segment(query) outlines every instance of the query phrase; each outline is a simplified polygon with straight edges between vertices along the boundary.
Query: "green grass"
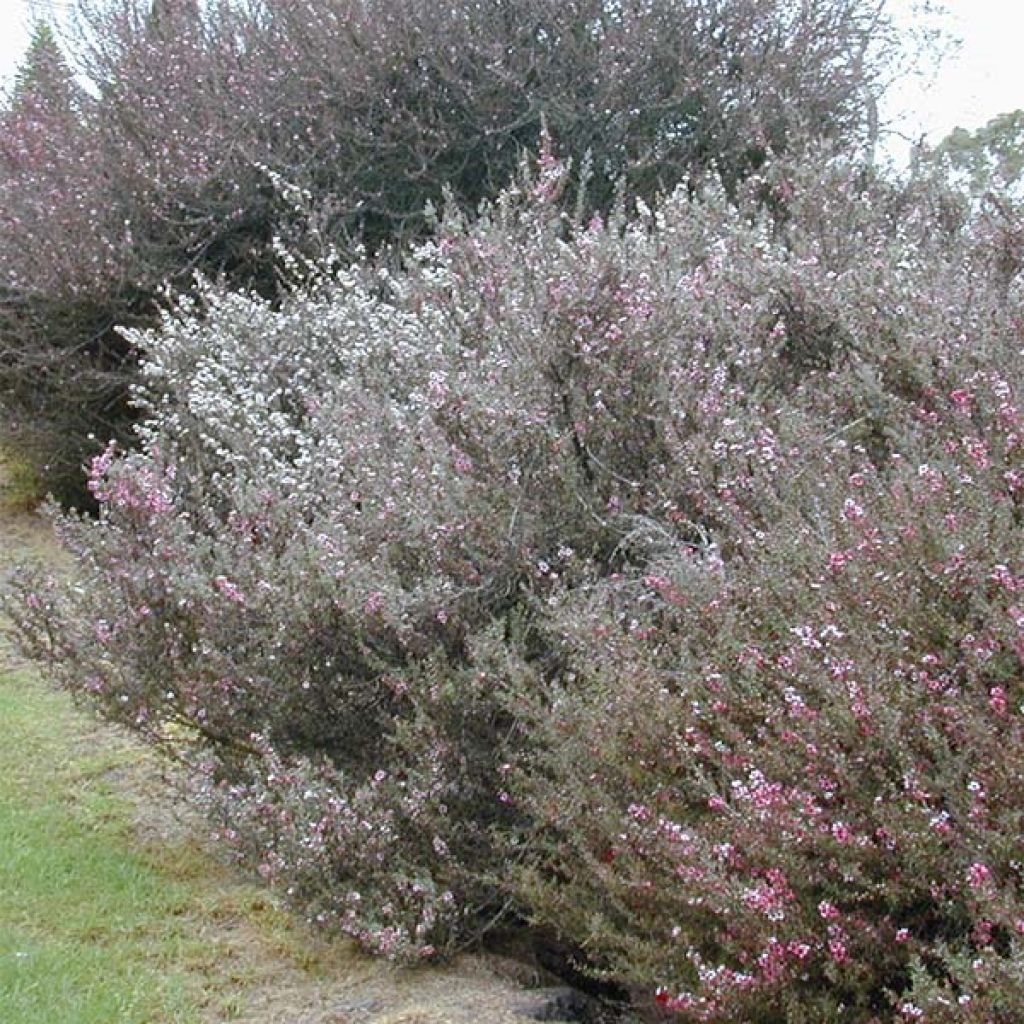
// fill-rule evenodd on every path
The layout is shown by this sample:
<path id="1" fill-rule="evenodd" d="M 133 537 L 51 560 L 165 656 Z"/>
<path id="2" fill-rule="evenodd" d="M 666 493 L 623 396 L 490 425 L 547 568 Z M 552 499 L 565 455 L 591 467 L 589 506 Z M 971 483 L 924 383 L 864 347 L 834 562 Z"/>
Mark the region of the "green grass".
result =
<path id="1" fill-rule="evenodd" d="M 42 484 L 27 462 L 13 457 L 8 453 L 0 450 L 0 513 L 13 514 L 29 511 L 39 506 L 44 495 Z"/>
<path id="2" fill-rule="evenodd" d="M 125 769 L 135 754 L 130 747 L 89 742 L 88 727 L 60 694 L 50 693 L 27 671 L 0 672 L 0 961 L 0 1019 L 6 1024 L 142 1024 L 201 1020 L 183 967 L 198 954 L 189 924 L 194 912 L 194 893 L 131 843 L 129 806 L 111 785 L 112 773 Z"/>
<path id="3" fill-rule="evenodd" d="M 326 942 L 310 934 L 261 885 L 248 883 L 213 856 L 199 837 L 202 824 L 176 823 L 157 756 L 74 708 L 68 696 L 47 686 L 29 666 L 13 667 L 0 618 L 0 1024 L 223 1024 L 262 1006 L 255 1019 L 285 1020 L 273 1006 L 313 1000 L 319 984 L 365 975 L 367 968 L 349 941 Z M 37 558 L 61 571 L 62 560 L 48 529 L 36 520 L 4 510 L 0 485 L 0 578 L 13 558 Z"/>

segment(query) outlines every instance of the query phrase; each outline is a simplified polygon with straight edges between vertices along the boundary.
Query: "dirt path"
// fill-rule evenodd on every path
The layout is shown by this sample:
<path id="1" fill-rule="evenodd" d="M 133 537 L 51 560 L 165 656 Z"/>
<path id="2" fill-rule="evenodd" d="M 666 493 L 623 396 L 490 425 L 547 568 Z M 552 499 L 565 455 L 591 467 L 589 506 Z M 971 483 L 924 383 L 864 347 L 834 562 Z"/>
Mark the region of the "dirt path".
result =
<path id="1" fill-rule="evenodd" d="M 446 967 L 397 969 L 361 953 L 348 941 L 323 941 L 286 915 L 266 892 L 217 859 L 203 821 L 177 797 L 173 779 L 166 766 L 130 737 L 83 714 L 79 716 L 75 744 L 117 746 L 127 754 L 110 780 L 133 808 L 134 832 L 141 850 L 169 877 L 188 882 L 196 891 L 195 925 L 206 955 L 187 966 L 205 1022 L 247 1024 L 520 1024 L 529 1019 L 555 1020 L 562 1016 L 555 1008 L 568 992 L 551 985 L 551 979 L 514 960 L 469 955 Z M 25 555 L 54 557 L 54 546 L 45 523 L 31 516 L 0 512 L 0 574 Z M 14 657 L 9 649 L 0 648 L 0 668 L 9 667 Z"/>

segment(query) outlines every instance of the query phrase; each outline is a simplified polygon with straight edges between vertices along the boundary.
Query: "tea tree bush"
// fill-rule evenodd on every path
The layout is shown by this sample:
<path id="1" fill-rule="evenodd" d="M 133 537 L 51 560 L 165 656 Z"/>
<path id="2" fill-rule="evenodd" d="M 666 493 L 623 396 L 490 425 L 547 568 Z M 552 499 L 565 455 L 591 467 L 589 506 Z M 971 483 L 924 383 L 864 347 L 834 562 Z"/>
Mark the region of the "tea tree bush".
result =
<path id="1" fill-rule="evenodd" d="M 696 1019 L 876 1019 L 895 999 L 909 1020 L 1011 1020 L 1021 1000 L 1020 801 L 1022 622 L 1020 612 L 1019 417 L 1005 373 L 978 371 L 919 408 L 927 433 L 946 437 L 941 460 L 932 444 L 904 444 L 883 463 L 838 438 L 812 454 L 787 431 L 779 451 L 770 443 L 748 449 L 756 498 L 754 510 L 726 484 L 746 528 L 742 549 L 695 592 L 696 556 L 678 551 L 634 579 L 631 602 L 610 582 L 563 603 L 558 636 L 571 650 L 572 678 L 524 703 L 533 751 L 519 767 L 528 809 L 547 826 L 541 854 L 519 875 L 525 899 L 605 958 L 609 971 L 659 986 L 659 1001 Z"/>
<path id="2" fill-rule="evenodd" d="M 139 451 L 109 449 L 91 464 L 100 519 L 58 518 L 79 570 L 70 588 L 24 574 L 9 601 L 24 645 L 84 702 L 185 758 L 225 841 L 315 920 L 390 956 L 429 957 L 473 940 L 503 915 L 531 923 L 637 1003 L 696 1021 L 1010 1020 L 1021 1000 L 1022 626 L 1021 304 L 1004 226 L 927 182 L 887 183 L 842 159 L 770 163 L 732 199 L 718 186 L 601 216 L 565 214 L 568 171 L 548 151 L 473 223 L 452 208 L 401 269 L 311 261 L 282 250 L 282 272 L 294 285 L 280 303 L 206 282 L 129 342 L 143 354 Z"/>
<path id="3" fill-rule="evenodd" d="M 772 152 L 795 153 L 824 138 L 857 150 L 872 133 L 871 110 L 892 69 L 893 39 L 886 20 L 870 0 L 835 0 L 809 5 L 780 0 L 629 0 L 506 0 L 496 3 L 413 0 L 252 0 L 202 3 L 186 0 L 77 0 L 65 59 L 52 35 L 39 37 L 0 121 L 0 382 L 6 433 L 64 501 L 82 500 L 82 465 L 98 446 L 88 435 L 130 441 L 128 389 L 136 379 L 136 354 L 114 327 L 153 324 L 163 281 L 187 290 L 195 270 L 272 298 L 278 292 L 271 241 L 280 236 L 305 253 L 332 245 L 375 249 L 424 236 L 426 204 L 440 205 L 444 187 L 467 212 L 508 184 L 523 149 L 536 147 L 544 119 L 569 153 L 592 153 L 591 204 L 604 210 L 618 181 L 645 198 L 720 171 L 734 187 Z M 316 216 L 282 200 L 275 176 L 306 192 Z"/>

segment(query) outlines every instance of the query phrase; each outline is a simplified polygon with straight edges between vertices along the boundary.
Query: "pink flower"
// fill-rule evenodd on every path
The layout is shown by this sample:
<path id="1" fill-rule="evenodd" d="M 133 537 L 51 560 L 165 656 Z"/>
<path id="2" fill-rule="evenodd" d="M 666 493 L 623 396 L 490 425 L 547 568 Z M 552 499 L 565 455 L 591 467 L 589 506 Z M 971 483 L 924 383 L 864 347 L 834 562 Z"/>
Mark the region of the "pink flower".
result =
<path id="1" fill-rule="evenodd" d="M 1000 716 L 1005 715 L 1007 708 L 1007 704 L 1006 693 L 1003 687 L 995 686 L 989 689 L 989 706 L 995 714 Z"/>
<path id="2" fill-rule="evenodd" d="M 818 905 L 818 914 L 825 920 L 837 920 L 840 915 L 838 909 L 830 901 L 822 900 Z"/>
<path id="3" fill-rule="evenodd" d="M 627 809 L 627 814 L 636 821 L 642 821 L 649 820 L 651 816 L 650 809 L 644 805 L 635 803 L 631 803 Z"/>
<path id="4" fill-rule="evenodd" d="M 90 462 L 87 487 L 97 497 L 103 497 L 99 492 L 102 488 L 103 479 L 116 457 L 117 448 L 115 442 L 110 441 L 102 454 L 95 456 Z"/>
<path id="5" fill-rule="evenodd" d="M 214 578 L 214 584 L 217 590 L 231 601 L 240 604 L 245 604 L 245 597 L 240 588 L 222 575 L 220 575 Z"/>
<path id="6" fill-rule="evenodd" d="M 828 944 L 829 952 L 833 960 L 840 964 L 846 962 L 849 958 L 848 952 L 844 942 L 840 939 L 836 938 L 830 940 Z"/>
<path id="7" fill-rule="evenodd" d="M 837 572 L 842 570 L 851 559 L 850 553 L 845 551 L 838 551 L 830 553 L 828 561 L 830 570 Z"/>
<path id="8" fill-rule="evenodd" d="M 987 446 L 984 441 L 974 438 L 963 438 L 962 441 L 963 446 L 969 456 L 979 469 L 985 469 L 989 467 L 991 461 L 989 457 Z"/>
<path id="9" fill-rule="evenodd" d="M 847 498 L 844 502 L 842 513 L 842 518 L 849 522 L 858 522 L 865 518 L 866 514 L 864 508 L 851 498 Z"/>
<path id="10" fill-rule="evenodd" d="M 842 844 L 849 842 L 851 838 L 851 833 L 847 825 L 842 822 L 836 822 L 831 827 L 831 832 L 836 841 Z"/>
<path id="11" fill-rule="evenodd" d="M 968 883 L 972 889 L 978 889 L 983 887 L 991 878 L 991 871 L 983 862 L 977 861 L 969 866 L 966 873 Z"/>

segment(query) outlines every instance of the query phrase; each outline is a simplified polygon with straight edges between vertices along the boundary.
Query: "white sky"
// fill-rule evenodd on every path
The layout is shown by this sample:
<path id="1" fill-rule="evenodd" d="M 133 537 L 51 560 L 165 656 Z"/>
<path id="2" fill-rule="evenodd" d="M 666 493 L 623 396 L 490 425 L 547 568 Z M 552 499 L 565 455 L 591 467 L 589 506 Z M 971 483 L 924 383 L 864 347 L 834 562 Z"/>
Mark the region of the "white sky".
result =
<path id="1" fill-rule="evenodd" d="M 908 140 L 924 135 L 935 142 L 957 126 L 974 129 L 1000 113 L 1024 107 L 1024 0 L 935 0 L 947 9 L 948 15 L 943 21 L 949 32 L 963 41 L 959 54 L 949 56 L 933 80 L 906 80 L 892 92 L 883 108 L 883 118 L 891 120 Z M 31 22 L 30 8 L 58 13 L 73 6 L 73 0 L 0 0 L 0 89 L 9 82 L 26 48 Z M 914 0 L 889 0 L 892 8 L 905 22 L 915 19 L 910 12 Z M 898 157 L 906 149 L 907 143 L 894 138 L 889 149 Z"/>
<path id="2" fill-rule="evenodd" d="M 957 126 L 973 130 L 1000 113 L 1024 108 L 1024 0 L 935 0 L 947 12 L 938 22 L 945 31 L 961 41 L 957 51 L 947 56 L 934 75 L 908 78 L 893 89 L 883 104 L 882 114 L 906 140 L 893 139 L 889 147 L 896 156 L 908 149 L 908 142 L 924 136 L 936 143 Z M 911 23 L 916 19 L 911 10 L 913 0 L 888 0 L 899 24 Z"/>

